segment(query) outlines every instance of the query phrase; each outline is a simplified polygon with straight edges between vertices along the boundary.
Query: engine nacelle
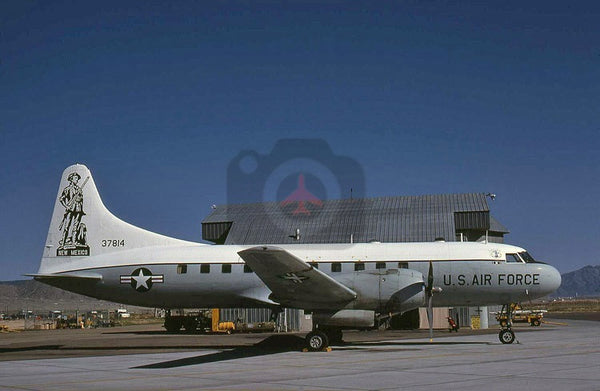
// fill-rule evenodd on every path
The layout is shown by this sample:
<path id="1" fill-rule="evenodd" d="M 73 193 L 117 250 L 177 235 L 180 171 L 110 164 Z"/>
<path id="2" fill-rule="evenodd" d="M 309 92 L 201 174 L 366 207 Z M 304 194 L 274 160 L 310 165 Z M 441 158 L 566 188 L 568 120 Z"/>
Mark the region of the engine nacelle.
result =
<path id="1" fill-rule="evenodd" d="M 411 269 L 389 269 L 382 273 L 375 271 L 362 271 L 340 275 L 336 279 L 357 293 L 357 299 L 351 303 L 349 309 L 364 310 L 375 310 L 379 312 L 391 313 L 402 313 L 416 308 L 425 306 L 426 301 L 424 289 L 424 279 L 422 273 Z"/>
<path id="2" fill-rule="evenodd" d="M 313 323 L 317 324 L 321 327 L 333 327 L 357 329 L 366 329 L 374 327 L 375 321 L 375 311 L 365 310 L 341 310 L 334 313 L 313 313 Z"/>

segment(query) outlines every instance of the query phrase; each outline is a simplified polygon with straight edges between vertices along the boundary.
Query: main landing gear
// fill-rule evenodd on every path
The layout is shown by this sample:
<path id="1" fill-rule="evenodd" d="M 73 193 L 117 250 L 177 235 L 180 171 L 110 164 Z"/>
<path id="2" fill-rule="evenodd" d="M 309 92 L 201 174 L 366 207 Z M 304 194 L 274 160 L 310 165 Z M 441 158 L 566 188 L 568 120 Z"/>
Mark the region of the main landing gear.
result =
<path id="1" fill-rule="evenodd" d="M 306 348 L 310 351 L 320 351 L 324 350 L 328 348 L 330 344 L 342 343 L 343 333 L 341 328 L 320 328 L 312 331 L 306 336 L 305 340 Z"/>
<path id="2" fill-rule="evenodd" d="M 512 344 L 516 339 L 514 332 L 512 330 L 512 310 L 513 308 L 511 304 L 503 305 L 500 316 L 502 320 L 500 323 L 502 328 L 498 336 L 500 341 L 504 344 Z"/>

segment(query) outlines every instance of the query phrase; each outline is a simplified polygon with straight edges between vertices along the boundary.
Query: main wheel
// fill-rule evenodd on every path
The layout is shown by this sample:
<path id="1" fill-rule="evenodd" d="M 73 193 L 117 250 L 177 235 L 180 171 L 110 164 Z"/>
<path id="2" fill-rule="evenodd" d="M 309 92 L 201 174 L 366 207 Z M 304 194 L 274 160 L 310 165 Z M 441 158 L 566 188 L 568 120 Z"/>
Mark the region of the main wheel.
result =
<path id="1" fill-rule="evenodd" d="M 505 329 L 500 331 L 499 336 L 499 340 L 504 344 L 511 344 L 515 341 L 515 336 L 513 331 L 509 329 Z"/>
<path id="2" fill-rule="evenodd" d="M 317 330 L 318 331 L 313 331 L 308 334 L 305 339 L 307 347 L 309 351 L 319 351 L 324 349 L 328 347 L 329 343 L 328 339 L 326 334 L 322 332 Z"/>

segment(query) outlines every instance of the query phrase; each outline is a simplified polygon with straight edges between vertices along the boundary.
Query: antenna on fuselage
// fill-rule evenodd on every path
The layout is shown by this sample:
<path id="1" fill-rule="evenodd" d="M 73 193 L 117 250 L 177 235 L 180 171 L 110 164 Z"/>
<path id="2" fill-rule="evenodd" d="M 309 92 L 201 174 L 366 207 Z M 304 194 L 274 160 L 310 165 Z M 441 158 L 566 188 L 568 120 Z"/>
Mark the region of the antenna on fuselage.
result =
<path id="1" fill-rule="evenodd" d="M 496 194 L 494 193 L 486 193 L 486 197 L 489 197 L 493 202 L 496 198 Z M 488 244 L 489 242 L 489 230 L 486 230 L 485 237 L 485 244 Z"/>
<path id="2" fill-rule="evenodd" d="M 300 230 L 298 227 L 295 231 L 295 234 L 289 235 L 289 237 L 297 241 L 299 241 L 301 236 L 300 235 Z"/>

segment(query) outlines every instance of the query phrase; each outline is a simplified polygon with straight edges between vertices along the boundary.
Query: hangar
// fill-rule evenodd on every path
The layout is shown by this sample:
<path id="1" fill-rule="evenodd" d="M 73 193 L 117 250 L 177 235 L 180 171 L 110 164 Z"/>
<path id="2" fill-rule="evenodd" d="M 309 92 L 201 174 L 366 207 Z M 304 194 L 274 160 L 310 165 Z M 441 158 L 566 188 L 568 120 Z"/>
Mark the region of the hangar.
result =
<path id="1" fill-rule="evenodd" d="M 437 240 L 454 241 L 485 241 L 503 243 L 504 236 L 510 232 L 491 215 L 488 200 L 493 195 L 484 193 L 464 193 L 458 194 L 423 195 L 330 200 L 302 200 L 213 206 L 213 212 L 202 221 L 202 240 L 220 244 L 236 244 L 240 245 L 302 243 L 355 243 L 375 241 L 384 242 L 425 242 Z M 269 319 L 266 310 L 242 310 L 230 309 L 224 311 L 222 318 L 245 318 L 249 323 Z M 301 329 L 302 313 L 287 310 L 284 315 L 291 329 Z M 461 324 L 468 324 L 474 310 L 461 309 L 456 312 Z"/>
<path id="2" fill-rule="evenodd" d="M 491 215 L 486 193 L 467 193 L 415 196 L 403 196 L 319 201 L 320 205 L 305 201 L 301 210 L 299 205 L 286 202 L 270 202 L 214 206 L 211 214 L 202 221 L 202 239 L 217 244 L 334 243 L 381 241 L 386 242 L 427 242 L 442 238 L 447 241 L 470 241 L 485 240 L 502 243 L 504 237 L 509 231 Z"/>

